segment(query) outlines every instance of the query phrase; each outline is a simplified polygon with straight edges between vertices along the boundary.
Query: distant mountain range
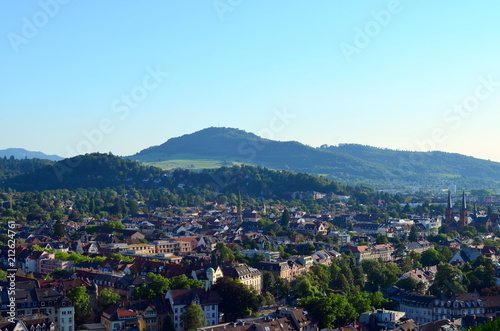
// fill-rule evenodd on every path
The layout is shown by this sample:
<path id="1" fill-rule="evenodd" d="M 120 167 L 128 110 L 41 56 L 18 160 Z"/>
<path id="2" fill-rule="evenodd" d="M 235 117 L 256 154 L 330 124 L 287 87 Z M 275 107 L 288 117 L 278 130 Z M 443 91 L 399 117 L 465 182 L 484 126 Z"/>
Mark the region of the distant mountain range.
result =
<path id="1" fill-rule="evenodd" d="M 41 152 L 34 151 L 30 151 L 20 148 L 7 148 L 9 149 L 0 150 L 0 157 L 5 157 L 9 158 L 12 156 L 16 159 L 22 159 L 26 158 L 31 159 L 35 158 L 56 161 L 62 160 L 63 158 L 57 155 L 48 155 Z"/>
<path id="2" fill-rule="evenodd" d="M 380 188 L 399 188 L 418 187 L 425 189 L 446 188 L 450 185 L 455 185 L 459 188 L 500 188 L 500 163 L 475 158 L 455 153 L 437 152 L 418 152 L 384 149 L 354 144 L 344 144 L 337 146 L 325 146 L 315 148 L 293 141 L 282 142 L 262 138 L 252 133 L 232 128 L 213 127 L 171 139 L 160 145 L 147 148 L 134 155 L 126 158 L 167 168 L 169 164 L 180 164 L 187 168 L 197 168 L 198 162 L 213 161 L 212 167 L 242 163 L 282 170 L 288 170 L 326 176 L 330 179 L 350 184 L 365 184 Z"/>
<path id="3" fill-rule="evenodd" d="M 100 154 L 82 156 L 52 163 L 63 159 L 59 156 L 27 151 L 22 149 L 9 149 L 0 151 L 0 183 L 3 179 L 6 186 L 24 190 L 37 189 L 90 187 L 110 187 L 124 184 L 136 187 L 149 187 L 150 183 L 141 180 L 160 176 L 161 170 L 157 168 L 141 167 L 137 164 L 127 162 L 132 160 L 165 169 L 180 168 L 195 170 L 242 164 L 264 167 L 276 170 L 286 170 L 324 176 L 334 181 L 350 185 L 367 185 L 379 189 L 392 189 L 408 191 L 413 188 L 428 190 L 447 188 L 451 185 L 456 185 L 458 189 L 500 189 L 500 163 L 452 153 L 438 152 L 415 152 L 384 149 L 354 144 L 344 144 L 337 146 L 323 146 L 315 148 L 293 141 L 282 142 L 262 138 L 252 133 L 232 128 L 211 127 L 197 132 L 170 139 L 161 145 L 147 148 L 134 155 L 123 158 L 115 157 L 108 158 Z M 74 167 L 75 162 L 82 166 Z"/>

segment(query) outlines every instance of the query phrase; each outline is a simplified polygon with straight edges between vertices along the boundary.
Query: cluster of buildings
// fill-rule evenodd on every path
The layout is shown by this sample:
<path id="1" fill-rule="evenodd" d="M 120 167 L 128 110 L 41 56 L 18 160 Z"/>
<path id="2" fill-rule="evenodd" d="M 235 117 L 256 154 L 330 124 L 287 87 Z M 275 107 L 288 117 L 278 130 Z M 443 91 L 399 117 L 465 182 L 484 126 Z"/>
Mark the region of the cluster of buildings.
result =
<path id="1" fill-rule="evenodd" d="M 407 219 L 380 219 L 380 215 L 353 212 L 343 208 L 338 213 L 328 212 L 316 215 L 291 210 L 289 223 L 282 228 L 295 236 L 265 235 L 260 222 L 262 211 L 243 211 L 236 208 L 214 205 L 212 210 L 196 210 L 188 207 L 182 215 L 135 215 L 121 222 L 125 229 L 102 228 L 97 234 L 84 233 L 85 227 L 103 225 L 107 221 L 86 219 L 82 222 L 64 222 L 69 234 L 77 234 L 75 240 L 53 240 L 50 226 L 23 226 L 18 229 L 19 243 L 16 247 L 16 262 L 18 285 L 16 292 L 17 330 L 44 331 L 75 331 L 75 310 L 67 295 L 72 288 L 84 286 L 94 301 L 105 287 L 120 295 L 122 300 L 89 322 L 88 328 L 97 331 L 115 331 L 122 330 L 157 331 L 164 330 L 166 321 L 170 319 L 176 331 L 183 331 L 181 316 L 189 303 L 196 302 L 202 307 L 207 326 L 204 330 L 263 331 L 316 331 L 319 323 L 305 310 L 292 308 L 279 308 L 263 317 L 220 324 L 219 297 L 211 288 L 224 275 L 237 280 L 261 293 L 263 286 L 263 271 L 290 282 L 309 271 L 312 266 L 319 264 L 329 266 L 343 251 L 352 254 L 358 263 L 371 259 L 380 259 L 385 262 L 395 262 L 399 247 L 389 243 L 376 243 L 376 236 L 406 238 L 412 229 L 416 228 L 418 240 L 403 245 L 405 254 L 411 252 L 422 253 L 435 246 L 425 239 L 443 225 L 447 231 L 459 230 L 468 225 L 481 226 L 493 231 L 498 222 L 497 216 L 468 211 L 464 194 L 462 208 L 456 218 L 449 195 L 445 216 L 433 218 L 409 214 Z M 457 296 L 444 295 L 437 297 L 408 293 L 396 288 L 389 288 L 384 294 L 396 303 L 393 311 L 380 310 L 363 314 L 358 325 L 345 326 L 357 330 L 372 325 L 389 329 L 403 328 L 431 323 L 441 320 L 456 320 L 465 316 L 492 317 L 500 310 L 500 299 L 481 297 L 476 293 Z M 182 275 L 204 282 L 204 289 L 169 290 L 161 299 L 134 301 L 132 295 L 135 289 L 148 281 L 146 275 L 150 272 L 169 278 Z M 238 252 L 249 259 L 262 258 L 256 264 L 234 263 L 214 265 L 216 244 L 223 243 L 230 248 L 237 245 L 244 247 L 250 241 L 253 246 L 244 248 Z M 494 246 L 459 250 L 461 243 L 452 240 L 446 244 L 458 251 L 450 262 L 463 263 L 483 255 L 497 262 L 500 253 Z M 107 258 L 100 262 L 77 262 L 55 258 L 57 252 L 74 252 L 91 257 L 101 256 Z M 436 271 L 435 267 L 413 270 L 403 275 L 424 282 L 428 288 Z M 9 299 L 4 288 L 0 292 L 0 312 L 7 312 Z M 55 272 L 67 270 L 71 275 L 62 279 L 42 279 Z M 298 253 L 285 259 L 280 258 L 284 246 Z M 266 215 L 273 224 L 281 218 L 280 213 Z M 7 264 L 8 257 L 3 249 L 0 255 L 0 263 Z M 300 194 L 316 197 L 318 192 Z"/>

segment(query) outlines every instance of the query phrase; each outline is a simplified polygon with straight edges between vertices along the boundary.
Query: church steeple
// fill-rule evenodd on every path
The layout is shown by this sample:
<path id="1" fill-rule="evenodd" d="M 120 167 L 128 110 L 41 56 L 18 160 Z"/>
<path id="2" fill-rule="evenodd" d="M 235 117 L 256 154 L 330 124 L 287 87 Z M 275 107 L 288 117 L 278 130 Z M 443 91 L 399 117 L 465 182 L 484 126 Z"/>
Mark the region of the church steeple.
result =
<path id="1" fill-rule="evenodd" d="M 459 225 L 460 228 L 462 228 L 468 225 L 468 218 L 469 214 L 468 214 L 466 202 L 465 191 L 463 191 L 462 200 L 462 206 L 460 210 Z"/>
<path id="2" fill-rule="evenodd" d="M 453 210 L 451 198 L 451 193 L 449 190 L 448 192 L 447 207 L 445 213 L 445 231 L 448 231 L 448 228 L 454 224 L 455 222 L 455 220 L 453 214 Z"/>

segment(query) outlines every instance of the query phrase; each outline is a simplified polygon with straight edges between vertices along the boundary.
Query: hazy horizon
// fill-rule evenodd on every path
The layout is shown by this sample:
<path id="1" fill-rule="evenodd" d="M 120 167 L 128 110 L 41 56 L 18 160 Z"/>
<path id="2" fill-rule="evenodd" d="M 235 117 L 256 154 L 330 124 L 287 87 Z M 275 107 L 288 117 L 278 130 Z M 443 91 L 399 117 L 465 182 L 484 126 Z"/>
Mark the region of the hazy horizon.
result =
<path id="1" fill-rule="evenodd" d="M 351 143 L 391 149 L 419 151 L 437 150 L 500 162 L 500 151 L 490 147 L 500 136 L 497 126 L 500 115 L 494 108 L 500 103 L 500 84 L 497 10 L 500 4 L 492 1 L 448 5 L 429 1 L 378 1 L 358 3 L 288 1 L 260 2 L 219 0 L 194 2 L 162 2 L 134 3 L 87 1 L 40 0 L 36 2 L 4 2 L 0 4 L 1 68 L 0 86 L 3 92 L 0 105 L 3 110 L 0 149 L 19 148 L 67 157 L 88 152 L 100 152 L 126 156 L 176 137 L 213 126 L 238 128 L 274 140 L 299 142 L 313 147 Z"/>

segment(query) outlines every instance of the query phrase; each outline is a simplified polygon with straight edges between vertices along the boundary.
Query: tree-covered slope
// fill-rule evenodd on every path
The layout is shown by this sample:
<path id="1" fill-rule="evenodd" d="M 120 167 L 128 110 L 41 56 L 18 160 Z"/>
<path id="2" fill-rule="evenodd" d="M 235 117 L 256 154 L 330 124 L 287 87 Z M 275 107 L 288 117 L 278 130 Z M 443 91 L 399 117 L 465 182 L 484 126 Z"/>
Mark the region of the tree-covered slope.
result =
<path id="1" fill-rule="evenodd" d="M 53 164 L 53 162 L 48 160 L 38 159 L 17 159 L 13 156 L 9 157 L 9 158 L 5 156 L 0 158 L 0 181 L 22 174 L 29 173 L 33 172 L 45 166 Z"/>
<path id="2" fill-rule="evenodd" d="M 259 197 L 290 198 L 291 193 L 297 191 L 305 191 L 334 192 L 338 194 L 343 194 L 349 192 L 346 186 L 323 177 L 302 173 L 296 173 L 289 171 L 277 171 L 269 169 L 244 165 L 197 171 L 179 169 L 171 171 L 164 171 L 158 168 L 140 165 L 137 161 L 125 160 L 119 157 L 108 154 L 95 153 L 71 158 L 41 168 L 36 171 L 16 176 L 3 182 L 0 186 L 3 190 L 12 189 L 20 191 L 36 191 L 66 189 L 97 189 L 110 188 L 117 189 L 121 188 L 132 189 L 165 189 L 173 191 L 181 191 L 192 194 L 207 197 L 214 193 L 235 194 L 239 192 L 248 196 Z"/>
<path id="3" fill-rule="evenodd" d="M 261 138 L 251 133 L 236 129 L 228 128 L 209 128 L 194 133 L 171 139 L 161 145 L 148 148 L 128 158 L 144 162 L 158 161 L 175 158 L 187 153 L 200 159 L 209 158 L 248 164 L 315 174 L 325 174 L 336 180 L 362 179 L 367 178 L 375 180 L 382 176 L 394 177 L 400 174 L 397 170 L 393 173 L 393 169 L 385 169 L 369 162 L 358 159 L 341 152 L 334 152 L 313 148 L 294 141 L 282 142 Z"/>
<path id="4" fill-rule="evenodd" d="M 489 179 L 493 177 L 500 179 L 500 163 L 476 158 L 455 153 L 451 153 L 436 151 L 429 152 L 403 151 L 384 149 L 369 146 L 354 144 L 342 144 L 337 147 L 333 146 L 327 148 L 328 151 L 345 153 L 368 162 L 372 162 L 380 165 L 384 167 L 392 167 L 407 168 L 419 173 L 438 173 Z"/>
<path id="5" fill-rule="evenodd" d="M 153 167 L 140 165 L 138 162 L 123 159 L 113 155 L 96 153 L 73 157 L 43 167 L 35 171 L 29 173 L 25 173 L 5 180 L 1 186 L 12 188 L 18 190 L 42 190 L 55 189 L 94 188 L 117 187 L 121 185 L 126 185 L 143 188 L 149 186 L 149 179 L 155 177 L 159 177 L 162 173 L 161 169 Z"/>

